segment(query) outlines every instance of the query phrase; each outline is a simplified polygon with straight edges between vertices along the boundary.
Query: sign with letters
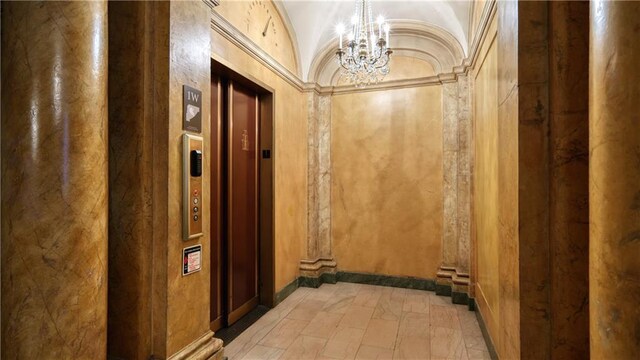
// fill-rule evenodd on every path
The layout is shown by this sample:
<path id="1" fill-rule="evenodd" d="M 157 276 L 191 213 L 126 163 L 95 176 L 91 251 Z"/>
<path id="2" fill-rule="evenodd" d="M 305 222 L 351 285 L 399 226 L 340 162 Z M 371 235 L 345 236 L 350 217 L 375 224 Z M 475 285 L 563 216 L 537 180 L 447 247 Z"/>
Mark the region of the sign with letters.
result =
<path id="1" fill-rule="evenodd" d="M 201 91 L 186 85 L 183 85 L 183 130 L 192 132 L 201 133 L 202 127 L 202 95 Z"/>
<path id="2" fill-rule="evenodd" d="M 182 266 L 183 266 L 182 275 L 185 276 L 201 270 L 202 264 L 202 245 L 196 245 L 189 247 L 183 249 Z"/>

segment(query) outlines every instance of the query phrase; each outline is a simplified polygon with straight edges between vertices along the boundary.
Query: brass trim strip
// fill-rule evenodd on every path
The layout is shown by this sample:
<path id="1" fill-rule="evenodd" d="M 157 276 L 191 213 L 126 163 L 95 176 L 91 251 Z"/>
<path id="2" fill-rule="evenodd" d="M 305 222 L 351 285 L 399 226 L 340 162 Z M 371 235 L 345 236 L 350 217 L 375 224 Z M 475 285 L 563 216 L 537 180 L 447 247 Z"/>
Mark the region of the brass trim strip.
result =
<path id="1" fill-rule="evenodd" d="M 259 235 L 260 233 L 259 228 L 260 206 L 259 208 L 260 200 L 260 170 L 259 166 L 261 157 L 260 148 L 260 134 L 259 127 L 260 123 L 259 110 L 259 97 L 257 94 L 255 97 L 255 142 L 255 169 L 254 180 L 255 191 L 254 196 L 255 204 L 254 225 L 255 237 L 254 241 L 255 245 L 255 290 L 256 296 L 259 296 L 259 278 L 258 280 L 259 272 Z"/>
<path id="2" fill-rule="evenodd" d="M 222 216 L 222 174 L 222 167 L 223 141 L 222 126 L 223 106 L 222 79 L 218 77 L 217 87 L 218 97 L 217 121 L 215 125 L 217 128 L 217 151 L 216 155 L 217 159 L 216 173 L 217 181 L 217 212 L 218 216 L 216 220 L 217 228 L 215 232 L 218 238 L 218 245 L 216 249 L 217 255 L 217 276 L 218 280 L 217 293 L 217 313 L 222 317 L 222 294 L 221 290 L 223 269 L 222 268 L 222 255 L 220 250 L 222 249 L 222 243 L 221 228 L 222 224 L 221 220 Z"/>
<path id="3" fill-rule="evenodd" d="M 256 296 L 241 306 L 236 310 L 231 312 L 228 316 L 228 325 L 230 325 L 234 323 L 258 305 L 259 296 Z"/>
<path id="4" fill-rule="evenodd" d="M 233 220 L 232 213 L 233 163 L 233 93 L 234 89 L 232 81 L 229 81 L 228 102 L 228 141 L 227 145 L 228 149 L 228 162 L 227 166 L 228 170 L 227 183 L 227 204 L 228 210 L 227 219 L 228 271 L 228 300 L 229 302 L 227 311 L 232 314 L 233 306 L 233 255 L 232 250 L 233 246 L 232 241 L 232 226 Z"/>

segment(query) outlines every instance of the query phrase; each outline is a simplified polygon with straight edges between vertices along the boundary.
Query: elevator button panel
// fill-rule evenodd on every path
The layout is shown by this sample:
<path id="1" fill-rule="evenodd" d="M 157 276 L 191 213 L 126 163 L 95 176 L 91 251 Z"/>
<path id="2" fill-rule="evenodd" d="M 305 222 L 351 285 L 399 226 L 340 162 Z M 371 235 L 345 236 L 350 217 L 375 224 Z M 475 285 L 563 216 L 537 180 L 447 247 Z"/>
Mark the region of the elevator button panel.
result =
<path id="1" fill-rule="evenodd" d="M 190 134 L 184 134 L 183 137 L 183 240 L 189 240 L 197 238 L 203 235 L 202 228 L 202 216 L 201 211 L 203 204 L 202 194 L 203 180 L 203 138 Z"/>

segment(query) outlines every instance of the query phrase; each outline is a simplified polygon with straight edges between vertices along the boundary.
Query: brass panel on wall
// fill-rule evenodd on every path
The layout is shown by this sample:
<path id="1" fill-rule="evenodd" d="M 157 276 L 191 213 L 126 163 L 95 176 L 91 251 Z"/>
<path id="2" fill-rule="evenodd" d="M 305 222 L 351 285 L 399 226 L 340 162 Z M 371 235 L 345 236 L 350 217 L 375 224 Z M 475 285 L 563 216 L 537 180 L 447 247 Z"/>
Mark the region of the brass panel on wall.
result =
<path id="1" fill-rule="evenodd" d="M 203 141 L 202 137 L 184 133 L 183 138 L 183 240 L 188 240 L 203 236 L 202 225 L 203 221 L 201 215 L 203 207 L 202 201 L 203 197 L 202 172 Z"/>

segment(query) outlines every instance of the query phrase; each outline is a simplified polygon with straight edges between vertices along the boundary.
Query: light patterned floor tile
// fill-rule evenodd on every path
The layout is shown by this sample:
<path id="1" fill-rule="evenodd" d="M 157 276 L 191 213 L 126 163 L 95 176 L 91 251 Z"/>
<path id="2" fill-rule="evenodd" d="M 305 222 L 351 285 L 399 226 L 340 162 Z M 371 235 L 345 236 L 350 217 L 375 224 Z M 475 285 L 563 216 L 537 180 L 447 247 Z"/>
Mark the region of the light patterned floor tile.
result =
<path id="1" fill-rule="evenodd" d="M 285 318 L 270 332 L 258 343 L 261 345 L 286 349 L 293 343 L 300 333 L 309 323 L 308 321 L 289 319 Z"/>
<path id="2" fill-rule="evenodd" d="M 337 314 L 326 312 L 319 312 L 311 321 L 307 327 L 302 331 L 301 335 L 306 335 L 318 337 L 328 339 L 336 332 L 337 327 L 341 320 L 344 314 Z"/>
<path id="3" fill-rule="evenodd" d="M 329 339 L 320 355 L 323 357 L 333 359 L 354 359 L 360 346 L 360 342 L 345 341 L 337 339 Z"/>
<path id="4" fill-rule="evenodd" d="M 393 350 L 389 349 L 382 348 L 364 345 L 361 345 L 356 355 L 356 359 L 369 360 L 379 359 L 380 360 L 387 360 L 392 359 L 393 355 Z"/>
<path id="5" fill-rule="evenodd" d="M 317 300 L 308 297 L 303 300 L 292 310 L 288 313 L 286 317 L 290 319 L 310 321 L 319 313 L 324 306 L 326 302 L 325 301 Z"/>
<path id="6" fill-rule="evenodd" d="M 308 336 L 299 336 L 291 345 L 282 356 L 280 359 L 303 360 L 312 360 L 316 358 L 324 347 L 327 341 L 324 339 Z"/>
<path id="7" fill-rule="evenodd" d="M 391 349 L 394 348 L 397 336 L 399 324 L 399 321 L 395 320 L 371 319 L 363 337 L 362 342 L 363 345 L 368 345 Z"/>
<path id="8" fill-rule="evenodd" d="M 407 292 L 406 297 L 403 304 L 403 312 L 407 312 L 424 313 L 428 314 L 429 310 L 430 300 L 429 293 L 425 291 L 409 289 Z"/>
<path id="9" fill-rule="evenodd" d="M 279 359 L 285 351 L 282 349 L 269 347 L 260 345 L 256 345 L 241 359 L 246 360 L 272 360 Z"/>
<path id="10" fill-rule="evenodd" d="M 430 337 L 409 335 L 407 336 L 398 337 L 394 351 L 393 358 L 400 360 L 407 360 L 430 359 Z"/>
<path id="11" fill-rule="evenodd" d="M 400 322 L 399 328 L 399 332 L 398 336 L 409 336 L 407 335 L 426 337 L 430 337 L 429 316 L 428 314 L 416 313 L 403 313 Z"/>
<path id="12" fill-rule="evenodd" d="M 430 345 L 431 359 L 467 359 L 467 354 L 461 331 L 442 327 L 431 327 L 431 340 Z"/>
<path id="13" fill-rule="evenodd" d="M 374 309 L 369 307 L 358 306 L 354 305 L 350 305 L 346 310 L 346 312 L 339 325 L 339 326 L 344 327 L 353 327 L 362 329 L 366 329 L 369 322 L 372 316 Z"/>
<path id="14" fill-rule="evenodd" d="M 432 327 L 444 327 L 459 330 L 461 329 L 456 309 L 450 306 L 431 305 L 430 310 L 430 323 Z"/>

